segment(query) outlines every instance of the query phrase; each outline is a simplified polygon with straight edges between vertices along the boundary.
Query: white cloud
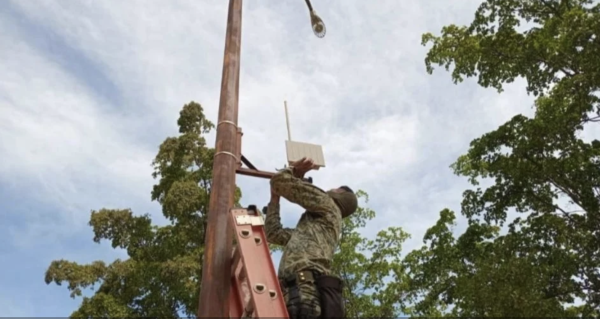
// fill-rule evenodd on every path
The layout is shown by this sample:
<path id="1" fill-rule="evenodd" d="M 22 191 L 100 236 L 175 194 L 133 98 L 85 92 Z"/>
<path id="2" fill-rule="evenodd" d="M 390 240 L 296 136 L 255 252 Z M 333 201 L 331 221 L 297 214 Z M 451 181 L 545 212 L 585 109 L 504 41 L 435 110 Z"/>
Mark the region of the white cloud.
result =
<path id="1" fill-rule="evenodd" d="M 328 167 L 312 175 L 318 185 L 328 189 L 342 183 L 368 192 L 379 217 L 365 230 L 368 235 L 388 226 L 400 226 L 413 235 L 408 251 L 420 242 L 424 230 L 436 221 L 440 210 L 447 206 L 459 212 L 460 195 L 467 185 L 463 179 L 454 176 L 448 167 L 468 146 L 470 140 L 498 126 L 518 112 L 529 112 L 531 103 L 521 82 L 512 86 L 502 95 L 478 87 L 472 80 L 455 86 L 443 68 L 428 76 L 423 61 L 426 49 L 419 44 L 422 32 L 437 32 L 445 24 L 470 22 L 479 0 L 419 2 L 381 1 L 374 5 L 367 1 L 312 2 L 328 27 L 327 36 L 318 40 L 310 30 L 308 13 L 303 2 L 244 2 L 239 122 L 244 131 L 243 153 L 260 169 L 271 170 L 284 165 L 286 131 L 283 101 L 288 101 L 293 139 L 323 145 Z M 65 242 L 68 232 L 90 231 L 87 225 L 90 209 L 132 207 L 135 212 L 160 216 L 160 209 L 149 201 L 152 181 L 150 164 L 163 138 L 177 134 L 176 120 L 182 105 L 194 99 L 203 105 L 209 118 L 216 123 L 222 67 L 227 2 L 91 1 L 66 2 L 40 1 L 4 2 L 16 14 L 0 16 L 0 127 L 0 184 L 24 190 L 22 198 L 15 201 L 41 201 L 62 208 L 48 223 L 44 212 L 30 211 L 26 217 L 31 223 L 14 231 L 28 239 L 21 249 L 34 249 L 41 235 Z M 267 181 L 238 177 L 246 204 L 265 205 L 269 195 Z M 284 225 L 293 226 L 301 210 L 286 203 Z M 14 211 L 10 207 L 1 211 L 2 218 L 10 218 Z M 214 144 L 214 133 L 207 140 Z"/>
<path id="2" fill-rule="evenodd" d="M 77 80 L 64 73 L 60 68 L 27 45 L 14 33 L 7 32 L 2 35 L 1 43 L 11 43 L 11 50 L 0 50 L 0 58 L 6 62 L 0 64 L 0 71 L 3 75 L 0 86 L 4 98 L 0 107 L 0 116 L 3 124 L 0 128 L 2 139 L 0 150 L 3 160 L 0 173 L 3 180 L 10 180 L 19 187 L 32 182 L 36 191 L 24 195 L 49 201 L 64 208 L 66 220 L 78 226 L 86 222 L 88 205 L 111 204 L 110 197 L 119 198 L 122 191 L 135 198 L 141 195 L 138 186 L 149 181 L 150 168 L 147 159 L 151 154 L 136 146 L 118 132 L 118 126 L 124 125 L 104 114 L 102 107 Z M 135 169 L 131 169 L 131 162 L 136 162 Z M 4 30 L 12 30 L 8 23 Z"/>

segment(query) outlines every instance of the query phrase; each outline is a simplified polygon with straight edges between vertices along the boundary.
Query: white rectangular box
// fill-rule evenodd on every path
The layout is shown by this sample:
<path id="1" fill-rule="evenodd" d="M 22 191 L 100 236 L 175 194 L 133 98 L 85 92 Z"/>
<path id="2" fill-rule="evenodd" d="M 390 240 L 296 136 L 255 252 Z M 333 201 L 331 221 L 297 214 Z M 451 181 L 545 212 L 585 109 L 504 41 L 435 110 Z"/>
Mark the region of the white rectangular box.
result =
<path id="1" fill-rule="evenodd" d="M 325 162 L 323 153 L 321 145 L 312 144 L 293 141 L 286 140 L 286 149 L 288 161 L 288 165 L 305 157 L 312 159 L 317 167 L 325 167 Z"/>

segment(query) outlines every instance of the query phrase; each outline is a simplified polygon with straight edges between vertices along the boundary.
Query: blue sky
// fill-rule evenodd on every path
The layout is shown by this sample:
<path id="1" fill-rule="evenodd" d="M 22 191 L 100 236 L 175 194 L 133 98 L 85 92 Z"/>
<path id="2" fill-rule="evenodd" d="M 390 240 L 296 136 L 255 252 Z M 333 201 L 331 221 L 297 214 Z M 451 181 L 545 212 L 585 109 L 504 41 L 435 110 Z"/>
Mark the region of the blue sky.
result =
<path id="1" fill-rule="evenodd" d="M 52 260 L 62 258 L 83 263 L 99 259 L 109 261 L 126 256 L 106 243 L 95 244 L 88 223 L 91 210 L 103 208 L 130 208 L 137 214 L 150 213 L 158 224 L 163 222 L 159 206 L 149 200 L 153 182 L 150 165 L 160 143 L 167 137 L 177 134 L 176 120 L 181 107 L 193 99 L 203 105 L 209 118 L 215 123 L 218 107 L 227 5 L 227 1 L 4 1 L 0 1 L 0 198 L 0 305 L 4 316 L 68 316 L 81 302 L 69 298 L 67 288 L 44 284 L 44 272 Z M 525 93 L 523 82 L 517 81 L 501 95 L 490 89 L 479 88 L 472 79 L 455 86 L 446 71 L 440 69 L 428 76 L 423 61 L 427 49 L 419 44 L 422 32 L 438 33 L 443 25 L 469 23 L 480 1 L 376 1 L 311 1 L 327 25 L 327 37 L 318 40 L 312 33 L 304 1 L 246 1 L 244 7 L 239 121 L 244 133 L 244 154 L 259 168 L 271 170 L 284 164 L 286 131 L 283 101 L 288 101 L 293 139 L 323 145 L 327 167 L 312 176 L 323 189 L 345 184 L 370 193 L 369 205 L 378 215 L 363 231 L 367 237 L 389 226 L 401 226 L 412 235 L 404 250 L 419 247 L 424 231 L 436 221 L 440 210 L 447 207 L 458 211 L 466 180 L 453 175 L 448 166 L 467 149 L 470 141 L 519 113 L 531 114 L 532 98 Z M 243 204 L 265 204 L 270 194 L 265 180 L 238 178 L 244 194 Z M 302 210 L 284 204 L 284 225 L 293 226 Z M 214 143 L 212 133 L 207 140 Z"/>

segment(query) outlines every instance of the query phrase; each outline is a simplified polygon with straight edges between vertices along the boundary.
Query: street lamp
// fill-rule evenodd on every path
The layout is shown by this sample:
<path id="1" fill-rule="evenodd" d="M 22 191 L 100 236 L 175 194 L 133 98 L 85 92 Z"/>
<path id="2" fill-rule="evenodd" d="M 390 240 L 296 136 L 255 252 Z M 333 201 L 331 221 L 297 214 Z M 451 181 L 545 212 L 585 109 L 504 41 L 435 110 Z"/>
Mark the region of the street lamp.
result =
<path id="1" fill-rule="evenodd" d="M 312 7 L 310 0 L 305 0 L 306 3 L 309 10 L 311 22 L 311 25 L 314 33 L 317 37 L 322 38 L 325 36 L 326 32 L 326 28 L 324 23 L 322 20 L 316 13 Z"/>
<path id="2" fill-rule="evenodd" d="M 203 267 L 201 287 L 197 317 L 209 318 L 219 318 L 228 317 L 231 279 L 232 237 L 229 221 L 229 210 L 234 206 L 235 178 L 240 159 L 236 155 L 238 151 L 238 113 L 242 16 L 242 0 L 229 0 L 225 45 L 218 116 L 218 122 L 216 126 L 216 138 L 212 180 L 206 233 L 205 238 L 205 252 L 203 258 Z M 305 0 L 310 12 L 311 24 L 314 34 L 321 39 L 325 34 L 325 25 L 313 10 L 309 0 Z"/>

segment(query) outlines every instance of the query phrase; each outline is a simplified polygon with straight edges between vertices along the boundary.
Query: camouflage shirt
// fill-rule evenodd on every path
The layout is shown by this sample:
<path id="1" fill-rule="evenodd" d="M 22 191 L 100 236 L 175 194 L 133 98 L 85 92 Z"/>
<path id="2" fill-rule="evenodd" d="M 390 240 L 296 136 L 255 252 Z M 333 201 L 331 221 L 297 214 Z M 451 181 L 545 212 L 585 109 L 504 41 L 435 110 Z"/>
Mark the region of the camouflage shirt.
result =
<path id="1" fill-rule="evenodd" d="M 278 277 L 283 278 L 293 273 L 309 269 L 318 271 L 324 274 L 329 274 L 333 259 L 334 251 L 338 244 L 341 235 L 342 221 L 342 216 L 339 208 L 328 194 L 319 188 L 311 184 L 293 176 L 291 169 L 287 168 L 278 172 L 271 180 L 271 186 L 274 193 L 304 208 L 306 212 L 302 215 L 295 229 L 283 228 L 281 221 L 279 204 L 270 202 L 265 220 L 265 230 L 268 242 L 285 247 L 279 266 Z"/>

